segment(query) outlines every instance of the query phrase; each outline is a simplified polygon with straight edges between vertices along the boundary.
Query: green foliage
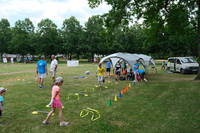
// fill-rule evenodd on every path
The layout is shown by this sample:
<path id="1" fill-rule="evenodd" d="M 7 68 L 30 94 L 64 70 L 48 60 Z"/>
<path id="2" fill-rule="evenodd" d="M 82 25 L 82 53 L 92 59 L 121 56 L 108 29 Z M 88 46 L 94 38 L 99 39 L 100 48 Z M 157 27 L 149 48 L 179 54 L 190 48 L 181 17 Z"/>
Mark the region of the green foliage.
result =
<path id="1" fill-rule="evenodd" d="M 38 29 L 36 35 L 37 33 L 37 37 L 38 41 L 37 44 L 36 48 L 37 46 L 37 51 L 35 51 L 39 54 L 49 55 L 53 54 L 57 54 L 58 52 L 59 46 L 57 26 L 49 19 L 42 19 L 44 20 L 40 20 L 42 21 L 38 23 Z"/>
<path id="2" fill-rule="evenodd" d="M 125 21 L 130 21 L 133 19 L 138 19 L 142 18 L 144 21 L 143 23 L 145 31 L 145 40 L 143 44 L 138 47 L 144 48 L 143 51 L 150 53 L 155 56 L 159 58 L 169 56 L 178 56 L 193 55 L 198 56 L 197 52 L 198 51 L 194 52 L 194 47 L 197 48 L 196 41 L 197 43 L 197 35 L 199 34 L 196 29 L 200 29 L 200 25 L 198 25 L 198 13 L 200 5 L 197 0 L 187 1 L 189 0 L 183 0 L 179 1 L 173 0 L 172 1 L 168 0 L 154 0 L 156 1 L 148 0 L 103 0 L 113 8 L 106 14 L 104 16 L 107 23 L 106 26 L 112 30 L 123 25 Z M 91 7 L 97 7 L 104 1 L 100 0 L 88 0 Z M 116 42 L 123 41 L 120 39 Z"/>
<path id="3" fill-rule="evenodd" d="M 108 48 L 106 44 L 106 31 L 104 27 L 103 19 L 98 15 L 97 16 L 93 16 L 89 18 L 87 23 L 85 25 L 86 33 L 85 31 L 86 37 L 86 41 L 89 54 L 90 52 L 92 57 L 92 59 L 94 54 L 105 54 Z"/>
<path id="4" fill-rule="evenodd" d="M 6 19 L 1 19 L 0 24 L 0 54 L 7 53 L 8 51 L 9 53 L 8 48 L 10 44 L 11 38 L 11 30 L 9 21 Z"/>
<path id="5" fill-rule="evenodd" d="M 144 53 L 145 54 L 151 55 L 156 58 L 166 58 L 170 56 L 198 56 L 198 51 L 197 38 L 200 34 L 198 34 L 198 30 L 200 23 L 198 20 L 198 6 L 195 0 L 190 1 L 184 0 L 179 1 L 171 0 L 125 0 L 88 0 L 90 7 L 95 8 L 103 2 L 105 2 L 113 8 L 110 11 L 102 16 L 98 15 L 90 17 L 83 27 L 81 26 L 79 21 L 74 17 L 67 18 L 63 21 L 63 25 L 60 29 L 49 19 L 45 19 L 40 22 L 36 28 L 36 32 L 32 22 L 28 19 L 16 21 L 15 27 L 10 27 L 8 20 L 4 19 L 0 22 L 0 53 L 16 53 L 24 55 L 27 54 L 34 54 L 38 55 L 43 54 L 48 56 L 52 54 L 62 54 L 67 55 L 70 59 L 76 57 L 83 56 L 92 59 L 94 54 L 106 55 L 117 52 Z M 143 20 L 143 24 L 138 24 L 136 20 L 142 18 Z M 132 20 L 136 21 L 136 24 L 131 25 Z"/>
<path id="6" fill-rule="evenodd" d="M 15 53 L 23 55 L 29 54 L 32 41 L 32 36 L 34 33 L 34 27 L 31 21 L 27 18 L 24 20 L 19 20 L 15 23 L 15 27 L 12 30 L 12 37 L 11 44 L 9 48 L 9 50 L 12 52 L 10 53 Z"/>
<path id="7" fill-rule="evenodd" d="M 82 40 L 83 31 L 82 26 L 81 26 L 79 21 L 74 17 L 73 16 L 68 19 L 65 19 L 63 23 L 62 31 L 63 41 L 63 49 L 65 50 L 65 54 L 68 54 L 70 57 L 71 60 L 71 55 L 73 54 L 77 54 L 78 59 L 79 58 L 79 54 L 83 52 L 82 50 L 84 49 L 82 45 L 83 45 Z"/>

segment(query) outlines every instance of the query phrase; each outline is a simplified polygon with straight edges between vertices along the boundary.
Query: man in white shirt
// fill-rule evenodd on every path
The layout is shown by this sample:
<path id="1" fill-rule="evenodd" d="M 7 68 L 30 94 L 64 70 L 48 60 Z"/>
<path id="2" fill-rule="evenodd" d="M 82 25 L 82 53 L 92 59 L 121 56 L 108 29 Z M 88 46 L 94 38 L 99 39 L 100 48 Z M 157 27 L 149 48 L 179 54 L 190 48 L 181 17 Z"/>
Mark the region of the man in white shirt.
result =
<path id="1" fill-rule="evenodd" d="M 52 59 L 50 67 L 50 71 L 53 82 L 55 81 L 56 73 L 57 68 L 58 64 L 58 60 L 57 62 L 55 55 L 52 55 L 51 58 Z"/>

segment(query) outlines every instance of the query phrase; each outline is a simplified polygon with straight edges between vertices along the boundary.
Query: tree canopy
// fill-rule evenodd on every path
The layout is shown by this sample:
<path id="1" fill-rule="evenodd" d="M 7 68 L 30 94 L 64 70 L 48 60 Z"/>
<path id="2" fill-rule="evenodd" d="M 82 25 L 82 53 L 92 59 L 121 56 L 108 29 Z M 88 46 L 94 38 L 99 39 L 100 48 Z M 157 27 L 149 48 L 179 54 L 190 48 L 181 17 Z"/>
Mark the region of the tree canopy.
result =
<path id="1" fill-rule="evenodd" d="M 189 55 L 194 54 L 200 56 L 200 0 L 88 0 L 90 7 L 93 8 L 98 7 L 101 3 L 105 2 L 113 8 L 105 15 L 105 21 L 110 28 L 113 29 L 121 24 L 125 24 L 134 20 L 143 19 L 143 24 L 147 34 L 146 39 L 146 44 L 147 51 L 155 56 L 161 57 L 166 55 L 167 52 L 169 57 L 171 55 L 176 56 Z M 200 68 L 197 78 L 200 79 Z"/>
<path id="2" fill-rule="evenodd" d="M 48 56 L 52 54 L 62 54 L 66 55 L 70 58 L 79 58 L 81 55 L 91 60 L 94 54 L 105 55 L 117 52 L 144 53 L 152 56 L 155 58 L 167 58 L 170 56 L 198 56 L 198 41 L 197 39 L 200 34 L 198 34 L 199 25 L 198 16 L 198 1 L 174 0 L 103 0 L 88 0 L 91 7 L 94 8 L 103 2 L 105 2 L 112 6 L 111 10 L 107 13 L 103 15 L 99 15 L 91 16 L 85 24 L 86 25 L 81 25 L 79 21 L 73 16 L 64 20 L 62 27 L 58 27 L 51 19 L 42 19 L 35 27 L 30 19 L 19 20 L 16 22 L 14 27 L 11 27 L 7 19 L 0 19 L 0 53 L 11 53 L 24 55 L 29 54 L 38 55 L 42 54 Z M 141 24 L 136 22 L 143 20 Z"/>

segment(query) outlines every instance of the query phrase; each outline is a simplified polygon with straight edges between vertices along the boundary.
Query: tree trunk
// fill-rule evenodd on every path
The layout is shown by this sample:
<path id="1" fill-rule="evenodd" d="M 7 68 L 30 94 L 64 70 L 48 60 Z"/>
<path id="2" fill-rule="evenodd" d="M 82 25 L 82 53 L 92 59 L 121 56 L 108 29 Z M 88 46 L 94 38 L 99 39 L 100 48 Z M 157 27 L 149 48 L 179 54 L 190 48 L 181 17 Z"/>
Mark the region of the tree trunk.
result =
<path id="1" fill-rule="evenodd" d="M 197 28 L 198 38 L 197 40 L 198 44 L 197 42 L 198 47 L 198 51 L 199 61 L 198 59 L 199 66 L 200 64 L 200 0 L 197 0 L 198 11 L 197 16 L 197 22 L 198 20 L 197 24 L 198 23 Z M 199 67 L 198 73 L 195 79 L 196 80 L 200 80 L 200 66 Z"/>
<path id="2" fill-rule="evenodd" d="M 91 60 L 89 61 L 94 62 L 94 53 L 91 53 Z"/>
<path id="3" fill-rule="evenodd" d="M 4 54 L 0 53 L 0 62 L 3 62 L 2 55 Z"/>
<path id="4" fill-rule="evenodd" d="M 77 60 L 81 59 L 80 58 L 79 53 L 77 53 Z"/>
<path id="5" fill-rule="evenodd" d="M 73 54 L 69 53 L 69 60 L 72 60 L 72 55 Z"/>

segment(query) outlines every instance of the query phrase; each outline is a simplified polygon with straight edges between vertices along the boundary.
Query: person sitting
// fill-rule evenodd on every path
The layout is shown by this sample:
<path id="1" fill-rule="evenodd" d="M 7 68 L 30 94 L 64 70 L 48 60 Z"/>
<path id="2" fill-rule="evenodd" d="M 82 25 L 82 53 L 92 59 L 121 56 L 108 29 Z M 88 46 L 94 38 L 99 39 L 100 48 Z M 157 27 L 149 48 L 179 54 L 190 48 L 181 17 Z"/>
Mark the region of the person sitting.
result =
<path id="1" fill-rule="evenodd" d="M 134 73 L 131 67 L 129 70 L 128 68 L 127 75 L 127 80 L 134 80 Z"/>
<path id="2" fill-rule="evenodd" d="M 126 69 L 122 69 L 122 78 L 123 80 L 127 80 L 127 70 Z"/>

